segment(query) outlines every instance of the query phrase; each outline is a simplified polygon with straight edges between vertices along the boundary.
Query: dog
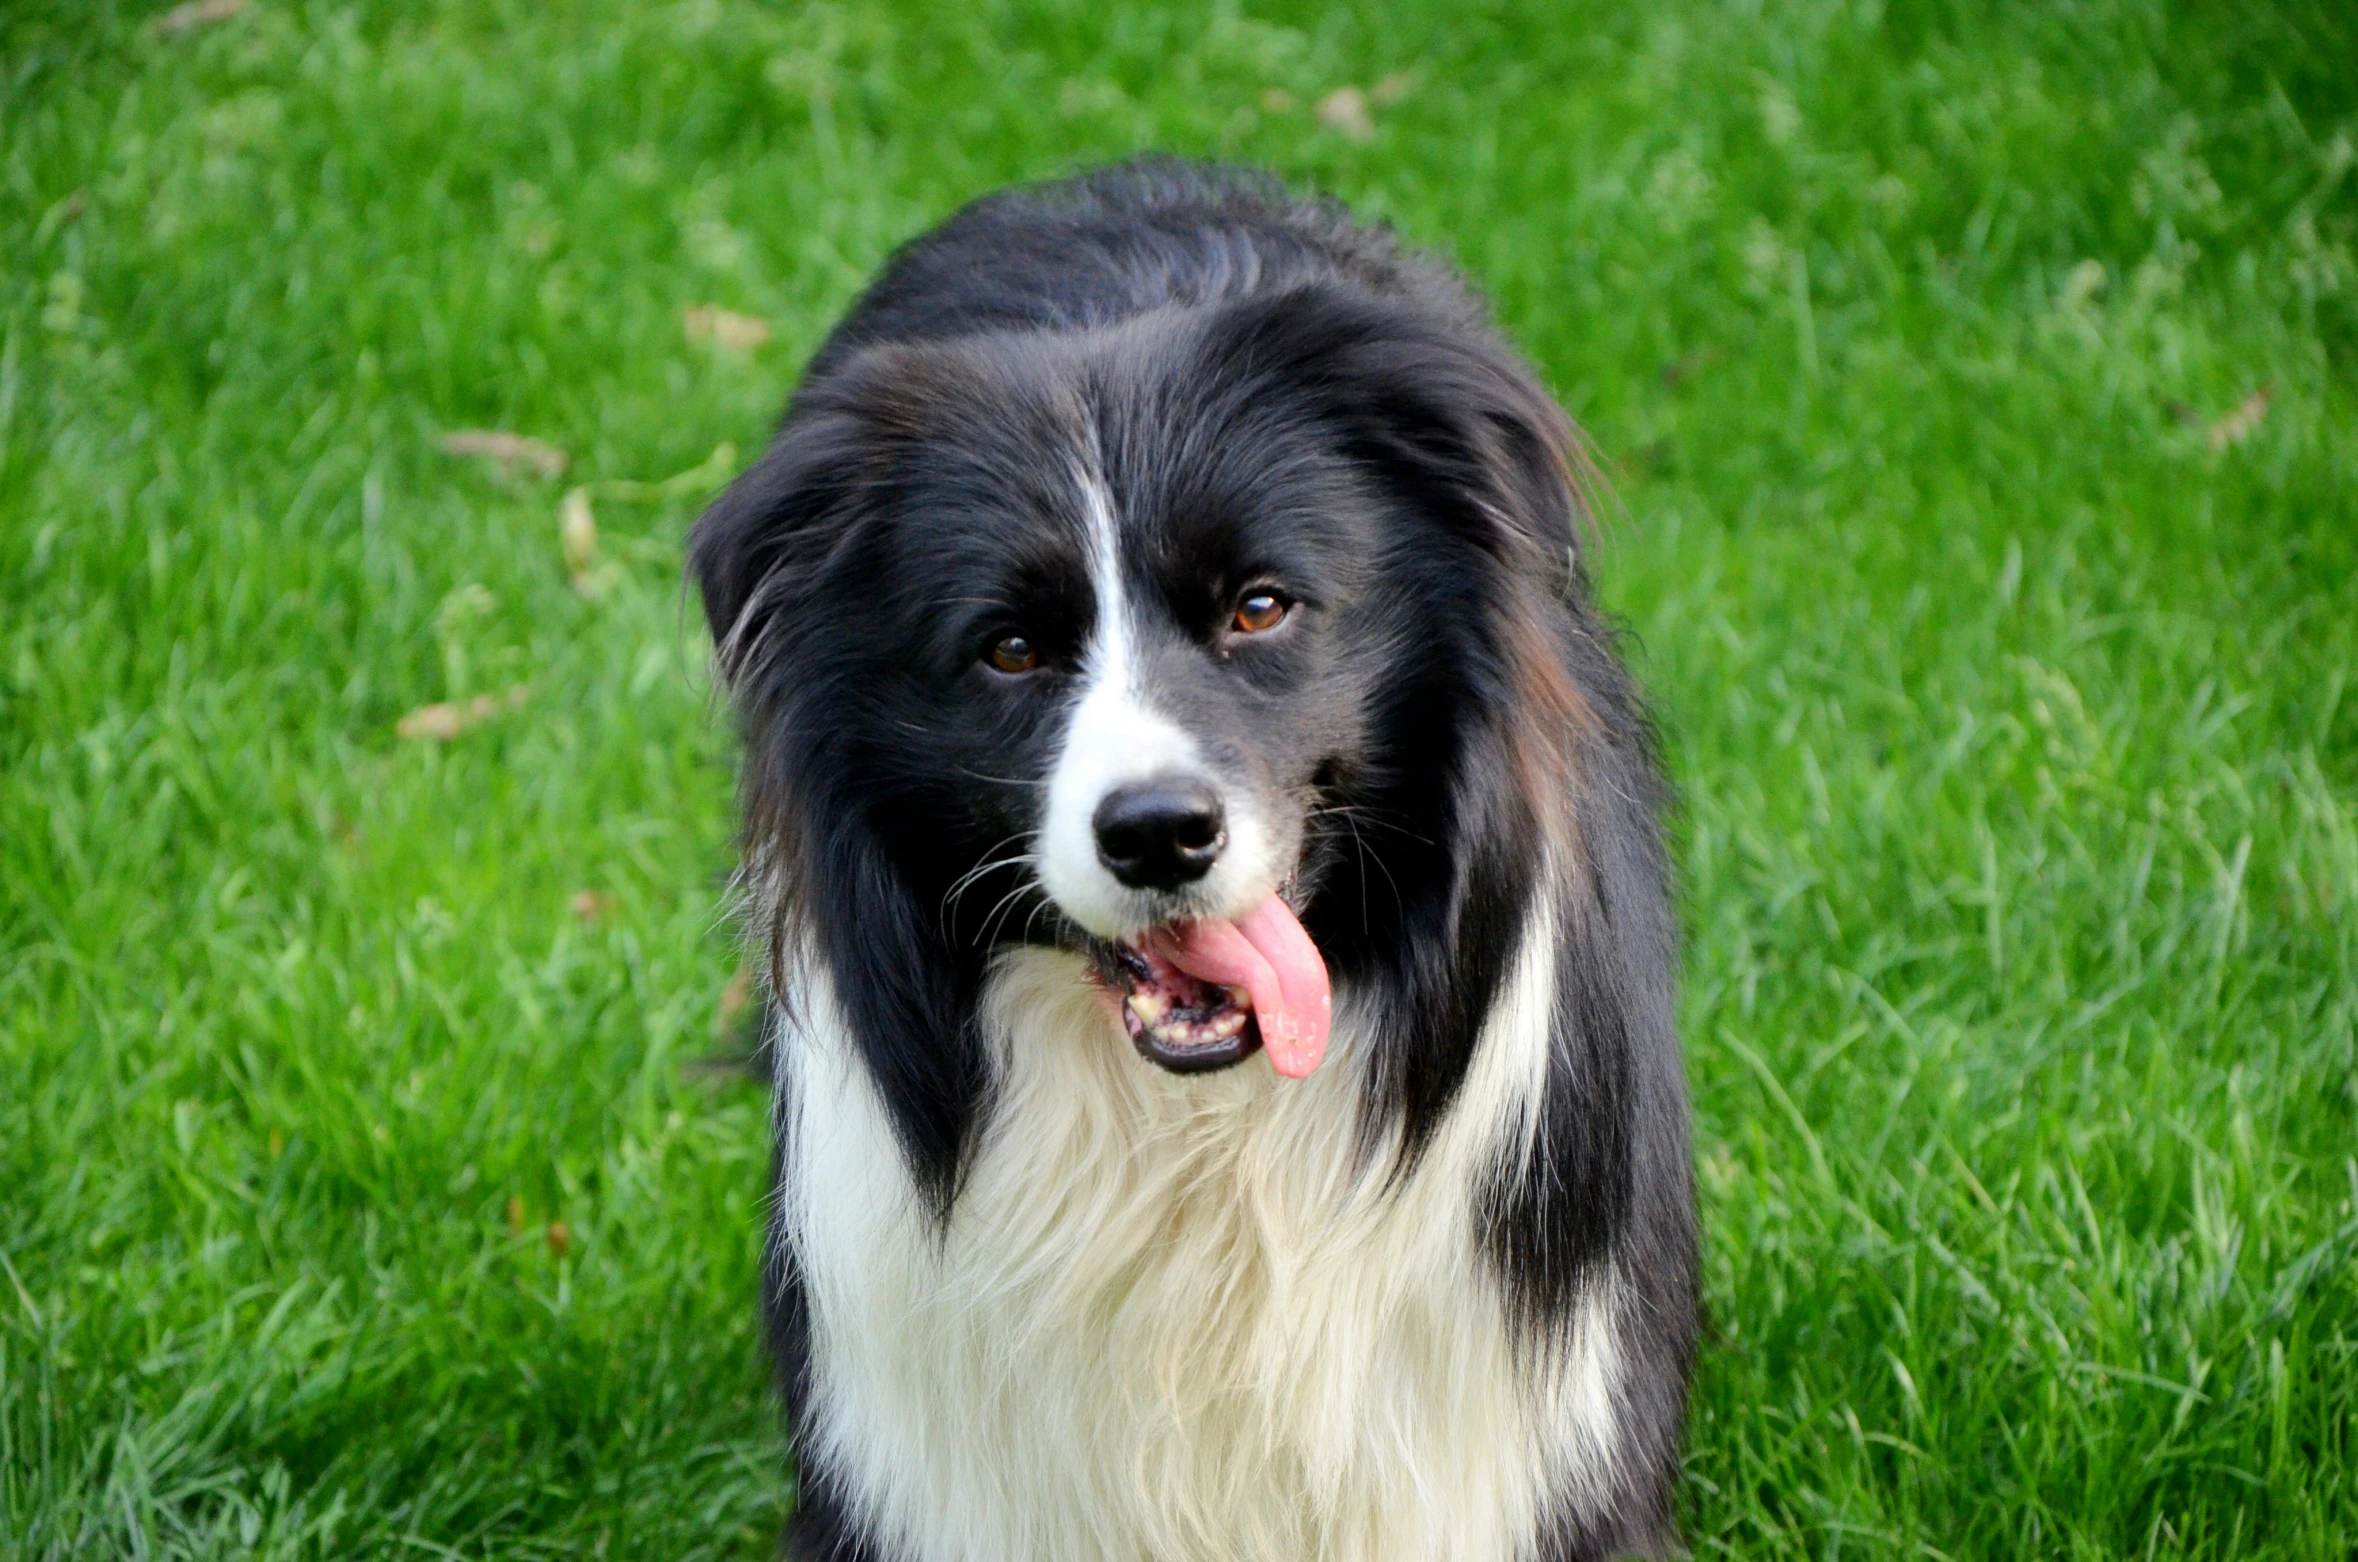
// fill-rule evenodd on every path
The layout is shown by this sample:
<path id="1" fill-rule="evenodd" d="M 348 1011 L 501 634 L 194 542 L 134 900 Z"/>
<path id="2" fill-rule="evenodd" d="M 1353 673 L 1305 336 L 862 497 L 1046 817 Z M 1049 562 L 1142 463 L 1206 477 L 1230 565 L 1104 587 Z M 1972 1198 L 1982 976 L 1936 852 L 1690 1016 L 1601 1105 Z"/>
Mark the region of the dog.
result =
<path id="1" fill-rule="evenodd" d="M 1558 1561 L 1675 1548 L 1672 1496 L 1698 1311 L 1692 1165 L 1673 1007 L 1678 945 L 1653 728 L 1585 578 L 1592 470 L 1574 429 L 1453 273 L 1341 208 L 1244 171 L 1150 159 L 985 196 L 897 251 L 811 358 L 772 444 L 698 519 L 687 554 L 744 737 L 742 908 L 771 987 L 776 1161 L 764 1304 L 800 1479 L 785 1549 L 802 1562 Z"/>

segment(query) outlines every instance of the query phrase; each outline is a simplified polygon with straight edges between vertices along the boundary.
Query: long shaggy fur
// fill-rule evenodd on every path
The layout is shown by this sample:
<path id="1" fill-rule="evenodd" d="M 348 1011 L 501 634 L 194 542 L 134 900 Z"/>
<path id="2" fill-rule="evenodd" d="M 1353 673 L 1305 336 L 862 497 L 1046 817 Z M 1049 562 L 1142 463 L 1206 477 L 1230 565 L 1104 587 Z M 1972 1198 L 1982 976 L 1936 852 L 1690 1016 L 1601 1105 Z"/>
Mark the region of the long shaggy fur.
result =
<path id="1" fill-rule="evenodd" d="M 1246 174 L 1157 160 L 984 198 L 898 253 L 812 361 L 774 445 L 698 523 L 690 560 L 746 731 L 747 905 L 776 987 L 777 1187 L 767 1306 L 802 1477 L 791 1555 L 872 1562 L 1038 1559 L 1575 1559 L 1665 1547 L 1696 1310 L 1692 1193 L 1672 1000 L 1677 955 L 1650 728 L 1582 576 L 1582 470 L 1571 428 L 1454 277 L 1343 213 Z M 1165 1074 L 1130 1049 L 1093 983 L 1091 945 L 1166 916 L 1227 915 L 1276 889 L 1299 914 L 1336 984 L 1335 1040 L 1323 1070 L 1293 1083 L 1253 1059 L 1219 1074 Z M 1231 847 L 1192 901 L 1147 906 L 1101 874 L 1085 832 L 1098 788 L 1145 765 L 1200 769 L 1228 798 Z M 1242 582 L 1279 581 L 1294 605 L 1284 633 L 1236 648 L 1218 630 Z M 1000 678 L 977 653 L 1017 628 L 1042 652 L 1037 676 Z"/>

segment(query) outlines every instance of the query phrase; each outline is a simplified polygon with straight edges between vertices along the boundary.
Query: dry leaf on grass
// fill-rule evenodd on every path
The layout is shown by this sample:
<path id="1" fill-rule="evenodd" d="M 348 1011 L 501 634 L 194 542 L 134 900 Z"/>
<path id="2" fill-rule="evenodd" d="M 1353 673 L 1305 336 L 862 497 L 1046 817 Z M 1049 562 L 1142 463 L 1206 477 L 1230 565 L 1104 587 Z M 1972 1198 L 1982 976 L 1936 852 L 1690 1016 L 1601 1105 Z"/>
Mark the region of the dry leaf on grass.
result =
<path id="1" fill-rule="evenodd" d="M 2084 259 L 2073 267 L 2066 277 L 2061 297 L 2061 306 L 2068 311 L 2084 308 L 2104 290 L 2108 283 L 2108 275 L 2103 262 L 2093 259 Z"/>
<path id="2" fill-rule="evenodd" d="M 1419 81 L 1420 71 L 1413 69 L 1391 73 L 1377 81 L 1369 90 L 1368 96 L 1371 103 L 1379 107 L 1387 107 L 1402 101 L 1412 93 Z"/>
<path id="3" fill-rule="evenodd" d="M 2264 382 L 2232 410 L 2209 427 L 2207 438 L 2212 451 L 2221 451 L 2240 444 L 2250 437 L 2267 415 L 2273 400 L 2273 384 Z"/>
<path id="4" fill-rule="evenodd" d="M 564 451 L 542 441 L 510 432 L 497 430 L 461 430 L 444 435 L 443 448 L 452 455 L 490 459 L 509 472 L 520 466 L 529 467 L 546 479 L 562 475 L 569 461 Z"/>
<path id="5" fill-rule="evenodd" d="M 597 920 L 613 909 L 615 904 L 613 897 L 595 890 L 585 889 L 575 893 L 571 898 L 570 904 L 573 915 L 585 922 Z"/>
<path id="6" fill-rule="evenodd" d="M 1367 94 L 1357 86 L 1342 86 L 1329 93 L 1316 104 L 1315 112 L 1319 121 L 1355 143 L 1372 139 L 1375 131 Z"/>
<path id="7" fill-rule="evenodd" d="M 563 558 L 572 588 L 586 599 L 595 600 L 613 586 L 620 577 L 620 567 L 601 559 L 596 522 L 587 487 L 569 489 L 560 504 L 558 521 Z"/>
<path id="8" fill-rule="evenodd" d="M 466 712 L 459 705 L 448 702 L 438 702 L 418 709 L 402 717 L 396 727 L 397 736 L 406 741 L 448 741 L 459 735 L 468 724 Z"/>
<path id="9" fill-rule="evenodd" d="M 688 308 L 685 315 L 685 331 L 691 341 L 711 341 L 724 348 L 735 351 L 751 351 L 770 340 L 771 328 L 765 320 L 710 304 Z"/>
<path id="10" fill-rule="evenodd" d="M 546 1230 L 546 1240 L 549 1252 L 554 1259 L 562 1260 L 567 1256 L 570 1245 L 570 1233 L 567 1224 L 562 1221 L 548 1223 Z"/>
<path id="11" fill-rule="evenodd" d="M 173 36 L 236 17 L 248 9 L 249 0 L 190 0 L 161 15 L 152 23 L 152 29 L 158 36 Z"/>
<path id="12" fill-rule="evenodd" d="M 511 1236 L 521 1236 L 524 1228 L 525 1210 L 523 1201 L 520 1195 L 511 1195 L 506 1207 L 506 1221 Z"/>
<path id="13" fill-rule="evenodd" d="M 726 484 L 737 472 L 738 452 L 733 441 L 721 441 L 703 463 L 665 479 L 652 482 L 628 479 L 607 479 L 586 484 L 581 491 L 590 498 L 658 502 L 685 497 L 702 499 Z"/>
<path id="14" fill-rule="evenodd" d="M 599 562 L 598 533 L 593 511 L 586 488 L 576 487 L 566 492 L 560 504 L 559 523 L 561 546 L 567 571 L 578 587 L 583 576 Z"/>
<path id="15" fill-rule="evenodd" d="M 530 684 L 518 684 L 501 693 L 479 695 L 465 702 L 439 702 L 422 707 L 402 717 L 396 725 L 396 735 L 404 741 L 448 742 L 467 730 L 504 712 L 520 707 L 531 694 Z"/>

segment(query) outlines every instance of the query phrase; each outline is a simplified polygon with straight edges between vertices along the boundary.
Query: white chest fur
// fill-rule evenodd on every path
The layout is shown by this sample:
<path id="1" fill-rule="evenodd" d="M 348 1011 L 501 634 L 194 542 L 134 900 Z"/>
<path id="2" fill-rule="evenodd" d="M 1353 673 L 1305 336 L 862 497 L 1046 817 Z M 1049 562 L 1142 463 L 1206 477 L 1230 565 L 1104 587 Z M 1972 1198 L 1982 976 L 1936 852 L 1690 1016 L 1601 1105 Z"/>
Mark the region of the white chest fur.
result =
<path id="1" fill-rule="evenodd" d="M 782 1109 L 793 1149 L 785 1206 L 811 1304 L 813 1384 L 805 1425 L 877 1532 L 923 1562 L 1508 1561 L 1527 1546 L 1549 1502 L 1597 1490 L 1613 1463 L 1614 1339 L 1609 1283 L 1590 1294 L 1561 1353 L 1517 1350 L 1473 1235 L 1475 1179 L 1508 1136 L 1525 1134 L 1544 1062 L 1551 965 L 1544 928 L 1521 960 L 1463 1093 L 1414 1177 L 1392 1188 L 1357 1166 L 1351 1011 L 1346 995 L 1326 1068 L 1297 1084 L 1259 1063 L 1182 1080 L 1136 1058 L 1066 954 L 1024 950 L 996 969 L 986 1007 L 1001 1066 L 999 1095 L 946 1234 L 921 1214 L 872 1088 L 842 1042 L 823 980 L 809 984 Z"/>

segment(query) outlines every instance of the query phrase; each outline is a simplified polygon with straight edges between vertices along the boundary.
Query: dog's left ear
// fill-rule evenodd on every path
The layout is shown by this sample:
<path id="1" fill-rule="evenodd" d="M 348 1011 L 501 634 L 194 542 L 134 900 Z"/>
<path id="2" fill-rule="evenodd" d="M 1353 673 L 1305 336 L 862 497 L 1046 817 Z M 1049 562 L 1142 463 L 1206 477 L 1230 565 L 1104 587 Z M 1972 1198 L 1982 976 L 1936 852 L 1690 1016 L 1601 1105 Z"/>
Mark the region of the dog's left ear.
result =
<path id="1" fill-rule="evenodd" d="M 1423 304 L 1413 308 L 1307 289 L 1248 302 L 1226 320 L 1220 346 L 1238 368 L 1276 372 L 1298 391 L 1305 386 L 1342 432 L 1354 455 L 1381 473 L 1394 491 L 1520 571 L 1534 569 L 1557 585 L 1575 568 L 1591 520 L 1595 475 L 1570 421 L 1496 333 L 1477 320 L 1453 319 Z"/>
<path id="2" fill-rule="evenodd" d="M 781 994 L 791 1005 L 794 959 L 813 956 L 833 978 L 833 999 L 905 1152 L 913 1182 L 936 1219 L 947 1216 L 989 1079 L 984 1044 L 973 1018 L 982 967 L 971 951 L 949 947 L 941 922 L 913 892 L 903 862 L 846 786 L 844 770 L 824 755 L 836 712 L 862 697 L 845 665 L 787 668 L 784 650 L 827 623 L 831 556 L 867 514 L 881 450 L 874 388 L 846 372 L 806 389 L 767 452 L 704 511 L 691 533 L 688 554 L 723 670 L 746 726 L 743 782 L 756 917 L 777 952 Z"/>
<path id="3" fill-rule="evenodd" d="M 710 504 L 691 530 L 687 551 L 688 572 L 697 584 L 723 673 L 734 685 L 758 651 L 761 625 L 784 608 L 830 520 L 848 500 L 865 448 L 865 432 L 856 416 L 832 404 L 796 407 L 763 455 Z"/>

